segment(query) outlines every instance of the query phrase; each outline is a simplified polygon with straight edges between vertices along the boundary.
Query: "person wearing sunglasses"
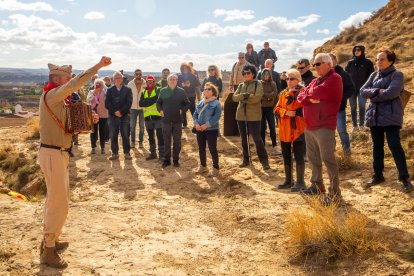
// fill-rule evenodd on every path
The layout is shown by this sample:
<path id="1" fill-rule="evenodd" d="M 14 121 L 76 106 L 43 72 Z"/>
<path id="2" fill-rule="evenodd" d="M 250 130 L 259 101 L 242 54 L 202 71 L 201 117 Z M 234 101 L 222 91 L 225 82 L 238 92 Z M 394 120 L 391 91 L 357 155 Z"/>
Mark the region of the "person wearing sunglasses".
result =
<path id="1" fill-rule="evenodd" d="M 313 65 L 317 74 L 319 77 L 313 80 L 298 96 L 298 101 L 304 106 L 303 110 L 304 114 L 305 126 L 306 152 L 312 172 L 311 185 L 308 189 L 303 190 L 303 193 L 311 195 L 314 194 L 325 193 L 325 187 L 323 183 L 322 162 L 325 164 L 329 176 L 330 184 L 328 197 L 324 197 L 325 203 L 329 204 L 333 200 L 340 199 L 341 193 L 339 185 L 339 177 L 338 166 L 335 155 L 336 140 L 335 135 L 337 124 L 338 111 L 340 106 L 343 92 L 342 89 L 342 78 L 334 71 L 331 57 L 326 53 L 320 53 L 315 56 Z"/>
<path id="2" fill-rule="evenodd" d="M 243 161 L 239 167 L 246 167 L 251 165 L 251 155 L 248 140 L 248 135 L 252 136 L 256 147 L 256 151 L 264 170 L 269 170 L 270 168 L 268 160 L 268 155 L 264 146 L 264 144 L 260 134 L 261 132 L 261 126 L 262 116 L 261 101 L 263 94 L 263 87 L 261 81 L 255 80 L 257 73 L 255 66 L 249 64 L 244 66 L 242 74 L 244 79 L 244 82 L 240 84 L 233 96 L 233 101 L 238 103 L 236 118 L 241 138 L 243 153 Z"/>
<path id="3" fill-rule="evenodd" d="M 263 96 L 261 101 L 262 109 L 261 134 L 262 139 L 264 144 L 266 145 L 265 141 L 267 125 L 269 126 L 270 136 L 272 144 L 272 153 L 276 155 L 282 154 L 277 148 L 276 133 L 276 126 L 275 119 L 273 111 L 274 107 L 278 100 L 278 91 L 275 83 L 272 78 L 271 69 L 265 68 L 262 74 Z"/>
<path id="4" fill-rule="evenodd" d="M 216 97 L 221 98 L 222 96 L 222 86 L 223 88 L 222 80 L 222 76 L 221 71 L 218 67 L 217 65 L 210 65 L 207 70 L 208 76 L 203 80 L 202 87 L 204 87 L 206 83 L 210 82 L 211 83 L 215 85 L 218 89 L 218 96 Z"/>
<path id="5" fill-rule="evenodd" d="M 94 131 L 90 135 L 91 145 L 92 149 L 91 150 L 91 154 L 96 154 L 96 149 L 98 137 L 99 132 L 99 139 L 101 151 L 101 154 L 105 154 L 106 129 L 107 122 L 108 118 L 108 111 L 105 106 L 106 93 L 106 89 L 105 82 L 101 79 L 96 79 L 94 85 L 95 89 L 89 91 L 87 98 L 87 103 L 91 105 L 91 109 L 97 113 L 99 117 L 99 121 L 94 124 Z"/>
<path id="6" fill-rule="evenodd" d="M 253 65 L 259 70 L 260 66 L 259 57 L 257 53 L 254 49 L 252 43 L 247 43 L 246 45 L 246 49 L 245 58 L 247 62 Z"/>
<path id="7" fill-rule="evenodd" d="M 374 66 L 372 61 L 366 58 L 365 53 L 365 47 L 362 45 L 357 45 L 352 49 L 353 58 L 349 60 L 344 70 L 349 74 L 350 74 L 356 88 L 355 92 L 349 99 L 350 106 L 351 110 L 351 117 L 353 125 L 353 132 L 365 130 L 364 126 L 366 107 L 366 99 L 360 95 L 360 91 L 361 87 L 365 84 L 371 74 L 375 71 Z M 359 123 L 357 118 L 357 116 L 359 112 Z M 358 112 L 356 111 L 358 106 Z"/>
<path id="8" fill-rule="evenodd" d="M 310 69 L 311 69 L 311 66 L 309 60 L 305 58 L 301 58 L 303 59 L 298 60 L 296 64 L 296 69 L 300 72 L 302 80 L 302 83 L 303 81 L 305 87 L 308 86 L 315 77 Z"/>
<path id="9" fill-rule="evenodd" d="M 203 95 L 203 99 L 199 102 L 193 115 L 194 127 L 197 136 L 197 140 L 199 151 L 200 165 L 197 173 L 204 173 L 208 171 L 206 161 L 206 145 L 207 143 L 213 162 L 213 167 L 210 176 L 217 176 L 219 173 L 219 158 L 217 148 L 217 140 L 219 132 L 219 122 L 221 115 L 221 105 L 218 99 L 218 87 L 208 81 L 204 86 Z"/>
<path id="10" fill-rule="evenodd" d="M 298 192 L 307 187 L 306 186 L 304 180 L 305 162 L 304 164 L 305 146 L 304 127 L 303 108 L 302 104 L 297 101 L 297 95 L 305 89 L 301 84 L 301 75 L 299 71 L 295 69 L 291 69 L 287 71 L 286 80 L 288 84 L 287 88 L 281 92 L 279 99 L 274 109 L 277 118 L 279 123 L 279 138 L 281 143 L 285 174 L 285 181 L 277 187 L 280 189 L 289 189 L 293 192 Z M 293 182 L 293 166 L 292 151 L 294 155 L 296 163 L 296 183 Z"/>
<path id="11" fill-rule="evenodd" d="M 400 130 L 402 126 L 404 110 L 400 96 L 404 88 L 403 72 L 397 71 L 394 65 L 396 58 L 395 53 L 389 49 L 384 49 L 378 53 L 376 61 L 378 71 L 371 74 L 367 82 L 361 88 L 361 95 L 365 98 L 370 100 L 365 119 L 365 125 L 370 128 L 371 136 L 373 147 L 372 151 L 373 155 L 373 166 L 374 174 L 367 184 L 367 188 L 381 183 L 385 181 L 383 174 L 384 166 L 384 132 L 386 136 L 388 145 L 394 159 L 398 172 L 398 178 L 402 183 L 402 188 L 404 192 L 412 192 L 413 186 L 409 180 L 406 158 L 404 150 L 401 145 L 400 134 Z"/>
<path id="12" fill-rule="evenodd" d="M 143 91 L 146 87 L 146 83 L 142 76 L 142 70 L 137 68 L 134 72 L 134 79 L 129 82 L 127 86 L 132 90 L 133 100 L 130 112 L 131 116 L 130 123 L 130 128 L 131 132 L 130 137 L 131 142 L 130 144 L 133 149 L 135 147 L 136 137 L 136 133 L 137 121 L 139 129 L 138 138 L 139 148 L 143 148 L 143 142 L 145 125 L 143 109 L 139 104 L 140 99 Z"/>
<path id="13" fill-rule="evenodd" d="M 281 87 L 281 83 L 280 74 L 276 71 L 274 69 L 274 64 L 272 60 L 271 59 L 267 59 L 265 62 L 265 68 L 262 69 L 258 74 L 257 78 L 258 80 L 262 80 L 262 73 L 264 69 L 269 69 L 269 71 L 272 75 L 272 78 L 275 83 L 277 87 L 277 92 L 282 91 Z"/>

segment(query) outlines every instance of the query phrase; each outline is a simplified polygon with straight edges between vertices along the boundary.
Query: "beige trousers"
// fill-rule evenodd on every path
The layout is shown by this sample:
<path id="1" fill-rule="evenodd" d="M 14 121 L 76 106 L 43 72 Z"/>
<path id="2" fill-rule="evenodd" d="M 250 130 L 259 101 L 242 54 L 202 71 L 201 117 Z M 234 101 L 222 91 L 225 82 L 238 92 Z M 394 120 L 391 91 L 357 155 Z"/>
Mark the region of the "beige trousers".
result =
<path id="1" fill-rule="evenodd" d="M 60 235 L 68 213 L 69 205 L 69 156 L 67 152 L 58 150 L 41 147 L 38 156 L 38 162 L 44 174 L 47 190 L 47 194 L 44 209 L 43 231 L 45 244 L 46 247 L 54 247 Z"/>

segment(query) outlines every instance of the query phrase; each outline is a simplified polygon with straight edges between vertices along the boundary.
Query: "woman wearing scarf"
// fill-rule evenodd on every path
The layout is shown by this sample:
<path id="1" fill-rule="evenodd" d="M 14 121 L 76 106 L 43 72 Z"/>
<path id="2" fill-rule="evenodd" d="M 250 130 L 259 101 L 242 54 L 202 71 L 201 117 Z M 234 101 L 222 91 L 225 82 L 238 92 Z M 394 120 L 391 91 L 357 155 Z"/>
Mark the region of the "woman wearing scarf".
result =
<path id="1" fill-rule="evenodd" d="M 94 132 L 90 134 L 91 144 L 92 149 L 90 154 L 96 154 L 96 144 L 98 137 L 99 132 L 99 137 L 101 152 L 101 154 L 105 154 L 106 127 L 107 123 L 108 115 L 108 111 L 105 106 L 106 91 L 105 86 L 105 82 L 101 79 L 96 79 L 94 83 L 94 89 L 90 90 L 87 97 L 87 103 L 91 105 L 92 110 L 96 112 L 99 117 L 99 121 L 94 124 Z"/>
<path id="2" fill-rule="evenodd" d="M 190 102 L 190 107 L 189 107 L 192 117 L 195 110 L 196 92 L 196 87 L 200 86 L 201 85 L 198 79 L 192 72 L 192 66 L 187 63 L 182 63 L 180 67 L 181 74 L 178 75 L 178 86 L 184 89 Z M 187 128 L 187 112 L 186 112 L 182 114 L 183 120 L 183 128 Z"/>
<path id="3" fill-rule="evenodd" d="M 304 130 L 303 107 L 297 100 L 297 95 L 305 88 L 298 84 L 302 81 L 300 72 L 295 69 L 288 70 L 286 79 L 288 87 L 282 91 L 279 97 L 279 100 L 274 110 L 279 122 L 279 137 L 281 144 L 285 173 L 285 182 L 278 186 L 279 189 L 291 189 L 292 192 L 298 192 L 306 187 L 304 180 L 304 172 L 305 168 L 304 159 L 305 149 Z M 296 173 L 297 181 L 293 186 L 292 166 L 293 168 L 292 155 L 292 147 L 296 162 Z"/>
<path id="4" fill-rule="evenodd" d="M 218 88 L 208 81 L 204 86 L 203 99 L 199 102 L 193 115 L 194 125 L 196 133 L 199 150 L 200 162 L 199 173 L 204 173 L 208 171 L 206 163 L 206 142 L 213 160 L 213 169 L 210 175 L 213 176 L 217 176 L 219 172 L 219 160 L 217 148 L 217 139 L 219 131 L 219 122 L 222 108 L 220 103 L 217 98 L 218 96 Z"/>
<path id="5" fill-rule="evenodd" d="M 396 55 L 392 50 L 386 49 L 377 54 L 376 63 L 379 71 L 372 73 L 368 80 L 362 87 L 360 92 L 363 97 L 371 101 L 367 109 L 365 120 L 365 125 L 370 128 L 372 142 L 373 144 L 373 164 L 374 174 L 367 184 L 367 188 L 381 183 L 385 181 L 383 174 L 384 166 L 384 134 L 398 170 L 398 178 L 402 183 L 402 190 L 407 193 L 413 191 L 413 186 L 409 180 L 406 158 L 404 150 L 401 145 L 400 134 L 400 130 L 402 126 L 404 112 L 400 96 L 404 88 L 403 73 L 397 70 L 394 66 Z"/>

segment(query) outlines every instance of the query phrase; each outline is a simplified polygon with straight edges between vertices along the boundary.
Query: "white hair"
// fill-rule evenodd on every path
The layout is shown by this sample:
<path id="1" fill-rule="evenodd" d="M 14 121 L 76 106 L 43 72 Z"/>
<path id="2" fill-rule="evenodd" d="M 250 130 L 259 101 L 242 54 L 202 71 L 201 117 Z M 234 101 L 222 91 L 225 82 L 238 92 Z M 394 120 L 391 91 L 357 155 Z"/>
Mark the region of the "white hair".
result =
<path id="1" fill-rule="evenodd" d="M 302 80 L 300 72 L 296 69 L 290 69 L 286 71 L 286 74 L 289 78 L 289 76 L 292 76 L 299 80 L 301 82 Z"/>
<path id="2" fill-rule="evenodd" d="M 273 60 L 271 59 L 266 59 L 265 62 L 265 64 L 272 64 L 273 66 Z"/>
<path id="3" fill-rule="evenodd" d="M 315 61 L 319 59 L 323 62 L 329 64 L 332 68 L 333 66 L 333 64 L 331 56 L 327 53 L 318 53 L 315 57 L 314 59 Z"/>
<path id="4" fill-rule="evenodd" d="M 167 81 L 168 81 L 172 78 L 174 78 L 178 80 L 178 76 L 175 74 L 171 74 L 167 77 Z"/>
<path id="5" fill-rule="evenodd" d="M 96 84 L 99 83 L 100 83 L 102 88 L 105 88 L 106 87 L 105 84 L 104 80 L 99 78 L 97 79 L 95 79 L 94 84 L 94 88 L 96 88 Z"/>
<path id="6" fill-rule="evenodd" d="M 115 71 L 113 74 L 113 79 L 115 79 L 115 76 L 119 75 L 123 77 L 123 74 L 119 71 Z"/>

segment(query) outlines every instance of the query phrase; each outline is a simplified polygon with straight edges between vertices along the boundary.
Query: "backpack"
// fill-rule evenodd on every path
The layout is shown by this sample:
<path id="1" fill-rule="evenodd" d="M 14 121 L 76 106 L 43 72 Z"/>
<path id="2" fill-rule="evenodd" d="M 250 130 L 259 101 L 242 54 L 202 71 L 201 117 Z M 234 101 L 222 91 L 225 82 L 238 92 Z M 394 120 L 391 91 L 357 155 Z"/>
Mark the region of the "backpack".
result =
<path id="1" fill-rule="evenodd" d="M 404 89 L 400 92 L 400 96 L 399 97 L 402 103 L 403 111 L 407 105 L 412 94 L 411 92 L 405 89 Z M 395 71 L 391 74 L 390 78 L 392 82 L 393 79 L 396 71 Z M 374 76 L 373 81 L 375 80 L 378 74 L 378 72 L 375 72 L 375 78 Z"/>
<path id="2" fill-rule="evenodd" d="M 255 80 L 255 87 L 254 94 L 256 94 L 256 92 L 259 80 Z M 240 83 L 238 89 L 242 89 L 241 88 L 243 84 L 244 83 Z"/>

